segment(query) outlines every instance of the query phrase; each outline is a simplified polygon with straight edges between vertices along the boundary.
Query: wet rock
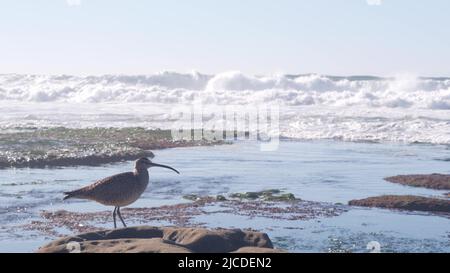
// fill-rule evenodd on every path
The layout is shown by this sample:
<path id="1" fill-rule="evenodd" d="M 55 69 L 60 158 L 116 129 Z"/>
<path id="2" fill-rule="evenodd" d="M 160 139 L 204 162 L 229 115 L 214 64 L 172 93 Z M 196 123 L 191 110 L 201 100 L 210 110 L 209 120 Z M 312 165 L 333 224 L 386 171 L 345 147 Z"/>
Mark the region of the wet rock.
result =
<path id="1" fill-rule="evenodd" d="M 87 253 L 191 253 L 193 252 L 184 247 L 176 245 L 169 241 L 158 238 L 152 238 L 150 239 L 124 239 L 104 240 L 86 241 L 80 242 L 80 251 Z M 37 251 L 41 253 L 66 253 L 74 250 L 70 248 L 70 244 L 63 244 L 52 247 L 46 247 Z"/>
<path id="2" fill-rule="evenodd" d="M 228 196 L 232 199 L 247 200 L 254 201 L 258 200 L 262 201 L 281 202 L 286 202 L 290 201 L 301 200 L 296 198 L 294 194 L 290 193 L 282 193 L 281 190 L 272 189 L 268 190 L 257 192 L 233 193 Z M 218 195 L 214 197 L 207 197 L 194 194 L 189 194 L 182 197 L 187 200 L 193 201 L 197 201 L 202 200 L 205 198 L 213 199 L 217 201 L 229 201 L 226 197 L 222 195 Z"/>
<path id="3" fill-rule="evenodd" d="M 189 200 L 192 201 L 196 201 L 200 200 L 201 197 L 195 194 L 189 194 L 187 195 L 183 195 L 183 199 Z"/>
<path id="4" fill-rule="evenodd" d="M 294 194 L 290 193 L 285 193 L 287 194 L 283 194 L 276 196 L 270 195 L 265 197 L 264 199 L 268 201 L 291 201 L 296 200 L 296 198 Z"/>
<path id="5" fill-rule="evenodd" d="M 384 196 L 372 197 L 364 199 L 358 200 L 353 200 L 349 202 L 349 205 L 356 206 L 373 207 L 405 210 L 414 211 L 439 212 L 450 213 L 450 200 L 408 195 L 401 196 L 393 195 L 386 195 Z"/>
<path id="6" fill-rule="evenodd" d="M 280 249 L 266 248 L 248 247 L 243 247 L 231 253 L 286 253 L 288 252 Z"/>
<path id="7" fill-rule="evenodd" d="M 102 164 L 133 160 L 142 157 L 153 157 L 152 150 L 178 147 L 201 146 L 224 144 L 224 141 L 211 141 L 201 140 L 195 141 L 173 140 L 170 130 L 148 130 L 141 128 L 96 128 L 74 129 L 59 127 L 58 128 L 36 129 L 11 133 L 0 134 L 0 168 L 7 168 L 11 167 L 22 168 L 26 167 L 37 168 L 63 166 L 96 166 Z"/>
<path id="8" fill-rule="evenodd" d="M 222 201 L 228 201 L 228 200 L 225 196 L 221 195 L 213 196 L 202 196 L 194 194 L 187 194 L 189 195 L 184 195 L 183 198 L 184 199 L 196 202 L 199 201 L 205 201 L 205 200 L 221 202 Z"/>
<path id="9" fill-rule="evenodd" d="M 217 195 L 216 198 L 217 201 L 227 201 L 227 198 L 225 196 L 221 195 Z"/>
<path id="10" fill-rule="evenodd" d="M 290 193 L 282 193 L 282 191 L 277 189 L 271 189 L 269 190 L 261 191 L 257 192 L 235 193 L 231 194 L 230 197 L 233 198 L 243 200 L 247 199 L 248 200 L 257 200 L 257 199 L 265 201 L 281 202 L 286 201 L 291 201 L 300 200 L 296 198 L 294 194 Z"/>
<path id="11" fill-rule="evenodd" d="M 421 187 L 440 190 L 450 190 L 450 175 L 438 174 L 432 174 L 428 175 L 402 175 L 384 178 L 386 179 L 384 180 L 394 183 L 416 187 Z"/>
<path id="12" fill-rule="evenodd" d="M 123 208 L 122 214 L 128 222 L 132 222 L 138 224 L 143 224 L 156 221 L 163 221 L 173 226 L 194 228 L 207 227 L 204 223 L 198 220 L 199 216 L 220 214 L 222 218 L 230 216 L 233 217 L 238 216 L 250 218 L 256 217 L 269 219 L 274 221 L 281 220 L 294 221 L 315 219 L 321 217 L 332 217 L 337 216 L 346 211 L 348 207 L 341 205 L 336 205 L 329 203 L 306 201 L 297 199 L 292 201 L 284 202 L 269 202 L 261 200 L 231 200 L 221 201 L 216 197 L 200 197 L 196 196 L 196 201 L 186 203 L 147 208 Z M 84 213 L 61 210 L 55 211 L 41 211 L 42 219 L 34 220 L 26 224 L 22 225 L 18 228 L 30 231 L 38 231 L 49 236 L 55 237 L 68 235 L 60 232 L 66 230 L 72 233 L 84 233 L 100 230 L 99 226 L 112 226 L 112 216 L 110 211 L 94 212 L 88 212 Z"/>
<path id="13" fill-rule="evenodd" d="M 112 230 L 108 230 L 96 232 L 86 233 L 74 236 L 65 237 L 54 241 L 45 246 L 41 247 L 37 252 L 44 253 L 66 253 L 71 251 L 74 243 L 79 244 L 79 249 L 82 252 L 93 253 L 119 253 L 130 252 L 153 253 L 225 253 L 229 252 L 248 253 L 262 253 L 281 252 L 274 249 L 272 243 L 267 234 L 253 231 L 244 231 L 237 229 L 208 229 L 200 228 L 154 227 L 143 226 Z"/>

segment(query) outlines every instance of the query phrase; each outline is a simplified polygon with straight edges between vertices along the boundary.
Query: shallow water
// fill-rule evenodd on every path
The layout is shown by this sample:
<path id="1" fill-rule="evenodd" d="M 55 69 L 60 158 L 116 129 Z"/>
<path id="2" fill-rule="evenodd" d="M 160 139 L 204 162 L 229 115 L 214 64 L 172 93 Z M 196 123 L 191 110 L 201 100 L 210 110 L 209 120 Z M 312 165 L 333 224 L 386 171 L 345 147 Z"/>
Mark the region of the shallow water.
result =
<path id="1" fill-rule="evenodd" d="M 274 188 L 293 193 L 300 199 L 345 204 L 350 200 L 385 194 L 410 194 L 443 197 L 444 191 L 440 191 L 403 186 L 383 181 L 384 177 L 401 174 L 422 173 L 450 173 L 450 165 L 446 159 L 450 158 L 450 151 L 447 146 L 428 145 L 376 144 L 327 141 L 282 141 L 277 152 L 261 152 L 259 144 L 251 142 L 238 142 L 233 145 L 209 147 L 180 148 L 155 151 L 155 162 L 171 165 L 181 171 L 181 176 L 164 169 L 151 169 L 151 184 L 143 196 L 132 207 L 147 207 L 186 202 L 181 197 L 186 194 L 212 195 L 261 190 Z M 345 251 L 364 252 L 369 241 L 379 241 L 383 251 L 396 252 L 450 252 L 450 219 L 423 213 L 409 213 L 378 209 L 352 208 L 347 212 L 337 217 L 298 221 L 275 221 L 265 218 L 255 217 L 251 219 L 242 216 L 213 214 L 195 217 L 195 221 L 205 223 L 211 227 L 229 227 L 252 228 L 267 232 L 277 246 L 293 251 L 308 252 Z M 15 231 L 10 227 L 39 218 L 39 210 L 101 211 L 110 209 L 90 202 L 81 201 L 61 202 L 62 192 L 85 185 L 97 179 L 116 173 L 130 170 L 133 166 L 133 161 L 94 167 L 79 167 L 48 169 L 15 169 L 0 170 L 0 251 L 32 251 L 51 238 L 34 232 Z M 162 225 L 167 223 L 153 222 L 148 224 Z"/>

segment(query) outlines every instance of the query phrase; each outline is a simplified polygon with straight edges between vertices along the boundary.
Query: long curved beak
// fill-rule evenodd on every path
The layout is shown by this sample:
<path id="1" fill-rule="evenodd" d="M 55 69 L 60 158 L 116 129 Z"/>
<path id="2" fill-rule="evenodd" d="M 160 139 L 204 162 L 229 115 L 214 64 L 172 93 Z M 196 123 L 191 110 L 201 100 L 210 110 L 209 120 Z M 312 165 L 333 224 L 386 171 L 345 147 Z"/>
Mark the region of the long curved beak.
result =
<path id="1" fill-rule="evenodd" d="M 159 167 L 166 168 L 172 170 L 178 174 L 180 174 L 180 172 L 175 169 L 171 167 L 166 165 L 158 164 L 152 162 L 151 164 L 150 162 L 150 167 Z"/>

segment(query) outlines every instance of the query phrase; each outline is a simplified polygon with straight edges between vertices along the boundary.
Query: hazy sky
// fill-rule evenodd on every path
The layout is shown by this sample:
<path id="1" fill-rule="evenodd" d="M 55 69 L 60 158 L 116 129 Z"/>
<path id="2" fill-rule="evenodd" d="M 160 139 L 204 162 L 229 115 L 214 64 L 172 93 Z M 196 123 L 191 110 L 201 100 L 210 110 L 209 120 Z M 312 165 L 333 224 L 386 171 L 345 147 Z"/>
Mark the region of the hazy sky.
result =
<path id="1" fill-rule="evenodd" d="M 357 74 L 390 75 L 401 73 L 410 73 L 426 76 L 450 76 L 450 1 L 446 0 L 277 0 L 156 0 L 0 0 L 0 73 L 75 74 L 105 74 L 112 73 L 135 74 L 147 74 L 164 70 L 173 70 L 183 72 L 194 70 L 206 73 L 215 73 L 232 70 L 238 70 L 248 74 L 304 73 L 311 72 L 342 75 Z"/>

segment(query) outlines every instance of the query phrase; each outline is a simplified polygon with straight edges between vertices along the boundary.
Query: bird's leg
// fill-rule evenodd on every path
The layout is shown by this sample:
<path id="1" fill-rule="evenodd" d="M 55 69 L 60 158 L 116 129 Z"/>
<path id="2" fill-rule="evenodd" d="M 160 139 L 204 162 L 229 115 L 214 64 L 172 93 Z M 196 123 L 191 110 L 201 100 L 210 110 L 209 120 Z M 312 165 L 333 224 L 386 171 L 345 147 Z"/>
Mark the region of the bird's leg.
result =
<path id="1" fill-rule="evenodd" d="M 117 213 L 119 217 L 119 218 L 121 221 L 124 227 L 128 227 L 127 226 L 124 221 L 121 215 L 120 211 L 120 207 L 117 207 Z"/>
<path id="2" fill-rule="evenodd" d="M 117 228 L 116 221 L 116 211 L 118 207 L 115 207 L 113 213 L 114 228 L 115 230 Z"/>

